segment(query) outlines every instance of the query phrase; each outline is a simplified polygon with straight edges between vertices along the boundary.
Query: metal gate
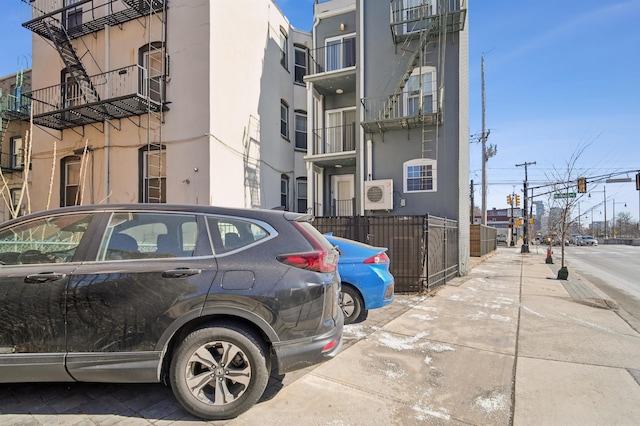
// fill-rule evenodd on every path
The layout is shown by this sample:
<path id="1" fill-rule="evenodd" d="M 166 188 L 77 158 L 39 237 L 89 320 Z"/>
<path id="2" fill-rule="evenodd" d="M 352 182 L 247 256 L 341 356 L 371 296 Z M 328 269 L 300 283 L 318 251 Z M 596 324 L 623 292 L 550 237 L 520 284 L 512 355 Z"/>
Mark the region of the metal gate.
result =
<path id="1" fill-rule="evenodd" d="M 395 280 L 395 291 L 399 293 L 411 293 L 427 291 L 434 287 L 445 283 L 458 275 L 458 226 L 456 221 L 426 215 L 424 216 L 364 216 L 342 217 L 316 217 L 313 224 L 322 233 L 332 232 L 336 236 L 361 242 L 376 246 L 389 248 L 387 253 L 390 258 L 390 268 Z"/>

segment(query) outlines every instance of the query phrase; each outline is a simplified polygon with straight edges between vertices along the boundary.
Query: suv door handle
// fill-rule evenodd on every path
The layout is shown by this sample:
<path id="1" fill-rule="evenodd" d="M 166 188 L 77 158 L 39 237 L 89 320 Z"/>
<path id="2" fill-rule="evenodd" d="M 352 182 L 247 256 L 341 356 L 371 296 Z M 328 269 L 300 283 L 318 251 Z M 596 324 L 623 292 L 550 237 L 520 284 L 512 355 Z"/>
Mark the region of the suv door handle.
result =
<path id="1" fill-rule="evenodd" d="M 65 278 L 67 274 L 63 274 L 47 272 L 47 273 L 32 274 L 25 276 L 25 283 L 42 283 L 56 281 Z"/>
<path id="2" fill-rule="evenodd" d="M 201 274 L 203 270 L 199 269 L 180 268 L 172 270 L 169 270 L 162 272 L 162 278 L 182 278 L 195 275 Z"/>

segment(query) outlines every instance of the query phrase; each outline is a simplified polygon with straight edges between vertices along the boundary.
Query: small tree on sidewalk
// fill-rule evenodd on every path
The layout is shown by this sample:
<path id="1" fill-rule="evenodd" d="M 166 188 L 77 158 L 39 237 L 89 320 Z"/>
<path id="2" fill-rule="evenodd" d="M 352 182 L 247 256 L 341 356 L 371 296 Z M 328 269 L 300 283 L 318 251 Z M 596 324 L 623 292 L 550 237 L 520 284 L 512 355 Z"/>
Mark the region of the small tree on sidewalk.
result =
<path id="1" fill-rule="evenodd" d="M 565 240 L 566 242 L 571 229 L 578 220 L 577 216 L 572 217 L 571 212 L 579 202 L 583 195 L 578 190 L 577 186 L 578 178 L 576 165 L 578 160 L 589 145 L 589 144 L 579 146 L 565 163 L 564 167 L 560 169 L 553 167 L 549 177 L 556 183 L 552 184 L 553 188 L 553 194 L 550 198 L 550 205 L 558 209 L 558 214 L 551 216 L 550 230 L 555 231 L 556 238 L 559 242 L 561 247 L 561 267 L 556 278 L 566 280 L 568 277 L 568 271 L 565 261 Z"/>

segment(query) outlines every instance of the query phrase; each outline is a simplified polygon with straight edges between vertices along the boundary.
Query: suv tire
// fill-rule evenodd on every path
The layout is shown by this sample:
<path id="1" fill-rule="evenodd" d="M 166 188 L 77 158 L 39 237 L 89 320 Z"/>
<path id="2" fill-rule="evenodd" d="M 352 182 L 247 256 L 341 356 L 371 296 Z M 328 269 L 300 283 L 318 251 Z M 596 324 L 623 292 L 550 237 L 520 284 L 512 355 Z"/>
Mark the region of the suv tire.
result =
<path id="1" fill-rule="evenodd" d="M 188 411 L 197 417 L 214 420 L 228 419 L 238 416 L 256 403 L 264 392 L 270 375 L 270 363 L 265 346 L 260 339 L 248 330 L 233 324 L 218 324 L 193 331 L 179 344 L 171 363 L 170 380 L 172 389 L 176 398 Z"/>

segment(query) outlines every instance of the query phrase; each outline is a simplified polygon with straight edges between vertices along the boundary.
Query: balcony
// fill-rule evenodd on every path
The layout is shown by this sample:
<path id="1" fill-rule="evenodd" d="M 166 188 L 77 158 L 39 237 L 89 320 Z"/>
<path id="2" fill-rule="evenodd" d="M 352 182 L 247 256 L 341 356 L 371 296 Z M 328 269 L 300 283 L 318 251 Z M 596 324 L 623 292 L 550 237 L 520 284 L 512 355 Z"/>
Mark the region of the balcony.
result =
<path id="1" fill-rule="evenodd" d="M 9 94 L 4 94 L 0 99 L 0 117 L 6 119 L 20 119 L 22 120 L 29 119 L 29 113 L 30 103 L 29 99 L 22 95 L 17 96 Z"/>
<path id="2" fill-rule="evenodd" d="M 356 87 L 356 61 L 355 36 L 349 36 L 344 38 L 328 39 L 325 46 L 311 50 L 310 53 L 310 65 L 309 74 L 304 77 L 304 81 L 313 83 L 315 88 L 322 94 L 326 96 L 350 92 L 354 92 Z"/>
<path id="3" fill-rule="evenodd" d="M 409 39 L 418 39 L 423 31 L 429 31 L 433 35 L 444 32 L 455 32 L 463 30 L 466 14 L 466 0 L 390 0 L 390 22 L 392 35 L 394 43 L 399 43 Z"/>
<path id="4" fill-rule="evenodd" d="M 22 24 L 27 29 L 47 39 L 52 39 L 45 23 L 51 20 L 57 20 L 65 29 L 70 39 L 104 30 L 105 25 L 112 26 L 119 25 L 125 22 L 137 19 L 151 12 L 156 13 L 163 12 L 167 0 L 77 0 L 73 2 L 62 2 L 58 0 L 31 0 L 32 12 L 32 19 Z"/>
<path id="5" fill-rule="evenodd" d="M 34 124 L 58 130 L 66 129 L 95 123 L 111 119 L 117 119 L 146 114 L 150 111 L 158 112 L 163 106 L 156 99 L 160 99 L 159 91 L 163 89 L 164 76 L 155 77 L 150 79 L 146 78 L 147 70 L 138 65 L 133 65 L 127 67 L 89 77 L 89 88 L 80 87 L 75 82 L 62 84 L 32 91 L 24 94 L 30 98 Z M 90 92 L 90 96 L 85 95 Z"/>
<path id="6" fill-rule="evenodd" d="M 433 92 L 423 92 L 421 105 L 420 100 L 420 92 L 405 90 L 398 95 L 382 97 L 368 97 L 361 100 L 364 110 L 364 117 L 361 123 L 366 132 L 372 133 L 409 128 L 421 127 L 423 123 L 427 126 L 434 126 L 442 123 L 442 115 L 438 110 L 437 103 Z"/>
<path id="7" fill-rule="evenodd" d="M 356 140 L 355 123 L 350 124 L 316 129 L 313 134 L 313 153 L 305 157 L 305 160 L 310 161 L 321 167 L 338 167 L 355 165 L 355 142 Z"/>

